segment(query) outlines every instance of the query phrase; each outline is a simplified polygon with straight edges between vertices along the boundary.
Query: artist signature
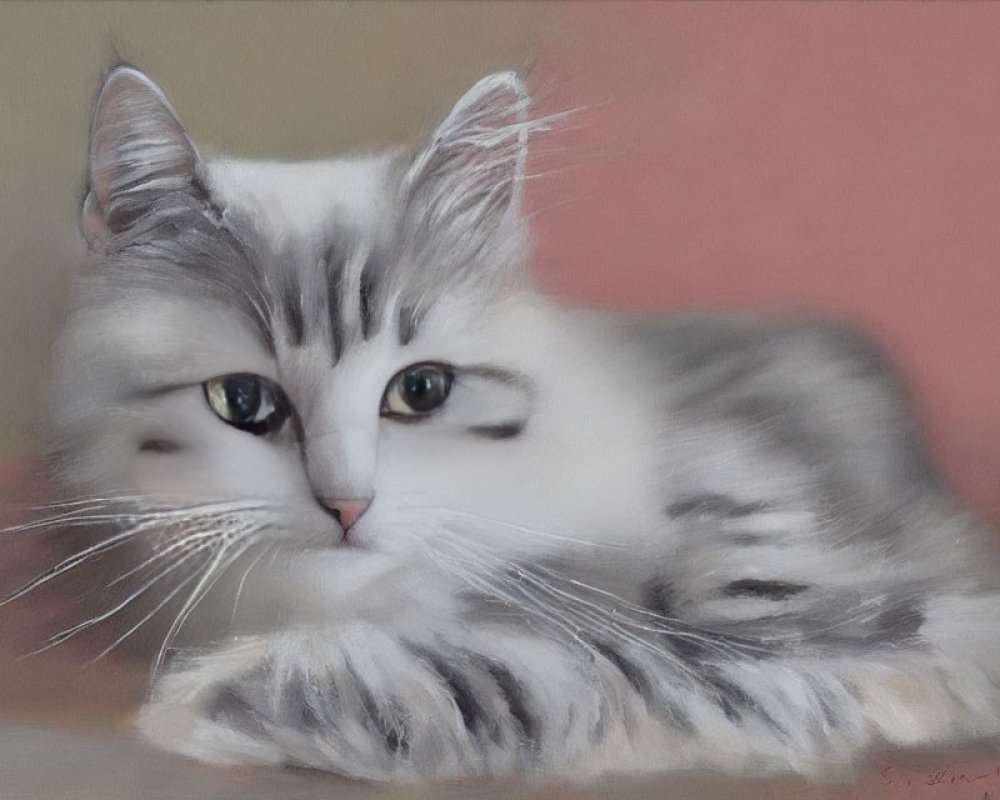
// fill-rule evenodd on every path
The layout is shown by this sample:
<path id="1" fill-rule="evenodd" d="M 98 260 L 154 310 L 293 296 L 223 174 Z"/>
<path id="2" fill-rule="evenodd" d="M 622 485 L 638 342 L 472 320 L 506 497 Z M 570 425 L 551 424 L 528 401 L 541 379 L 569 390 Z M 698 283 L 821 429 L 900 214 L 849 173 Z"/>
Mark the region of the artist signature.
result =
<path id="1" fill-rule="evenodd" d="M 880 769 L 879 773 L 884 785 L 933 786 L 956 784 L 970 784 L 993 780 L 1000 790 L 1000 763 L 990 768 L 969 769 L 964 767 L 947 766 L 933 771 L 910 771 L 894 766 L 887 766 Z M 994 800 L 994 793 L 987 791 L 981 800 Z"/>

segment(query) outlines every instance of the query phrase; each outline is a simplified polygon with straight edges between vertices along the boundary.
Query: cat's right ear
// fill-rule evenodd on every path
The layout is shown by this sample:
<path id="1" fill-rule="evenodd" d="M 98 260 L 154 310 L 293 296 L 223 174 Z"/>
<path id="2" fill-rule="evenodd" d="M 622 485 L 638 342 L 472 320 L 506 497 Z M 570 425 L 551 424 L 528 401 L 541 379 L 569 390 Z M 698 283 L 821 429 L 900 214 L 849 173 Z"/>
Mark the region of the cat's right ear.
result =
<path id="1" fill-rule="evenodd" d="M 148 212 L 160 197 L 173 192 L 200 193 L 199 157 L 163 92 L 143 73 L 132 67 L 116 67 L 106 76 L 96 102 L 91 128 L 87 195 L 82 208 L 81 227 L 90 248 L 98 252 L 106 250 L 110 242 Z"/>
<path id="2" fill-rule="evenodd" d="M 413 201 L 437 229 L 453 227 L 464 237 L 474 233 L 488 238 L 508 224 L 519 220 L 527 154 L 529 96 L 522 79 L 512 72 L 501 72 L 483 78 L 462 97 L 435 132 L 429 145 L 414 160 L 406 179 Z"/>

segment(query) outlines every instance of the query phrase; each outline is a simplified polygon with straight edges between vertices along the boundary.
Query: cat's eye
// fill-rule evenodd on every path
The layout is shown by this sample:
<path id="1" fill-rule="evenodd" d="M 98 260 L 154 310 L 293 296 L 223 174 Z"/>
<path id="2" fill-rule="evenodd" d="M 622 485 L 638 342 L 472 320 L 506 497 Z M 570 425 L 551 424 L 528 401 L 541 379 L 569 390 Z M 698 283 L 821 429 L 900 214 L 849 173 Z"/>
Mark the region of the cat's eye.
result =
<path id="1" fill-rule="evenodd" d="M 207 402 L 216 415 L 226 423 L 255 435 L 264 435 L 280 428 L 289 416 L 290 406 L 279 387 L 267 379 L 251 373 L 236 373 L 212 378 L 203 384 Z"/>
<path id="2" fill-rule="evenodd" d="M 382 401 L 381 414 L 388 417 L 405 418 L 416 418 L 429 415 L 442 406 L 450 393 L 454 375 L 446 365 L 430 362 L 411 365 L 398 372 L 388 383 Z"/>

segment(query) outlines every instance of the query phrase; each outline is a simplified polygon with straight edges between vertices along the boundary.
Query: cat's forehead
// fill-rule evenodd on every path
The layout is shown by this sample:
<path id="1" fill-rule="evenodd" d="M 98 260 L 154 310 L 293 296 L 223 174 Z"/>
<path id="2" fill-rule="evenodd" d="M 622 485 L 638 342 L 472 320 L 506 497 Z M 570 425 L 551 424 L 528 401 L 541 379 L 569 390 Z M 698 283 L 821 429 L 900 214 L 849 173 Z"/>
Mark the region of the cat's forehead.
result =
<path id="1" fill-rule="evenodd" d="M 207 170 L 211 193 L 221 205 L 251 219 L 271 237 L 313 239 L 320 237 L 333 226 L 376 235 L 385 223 L 395 199 L 395 158 L 391 153 L 378 155 L 303 162 L 285 162 L 220 159 L 208 163 Z"/>
<path id="2" fill-rule="evenodd" d="M 410 341 L 430 300 L 417 297 L 427 292 L 415 263 L 404 254 L 402 215 L 407 207 L 401 191 L 400 157 L 394 153 L 308 162 L 263 162 L 223 159 L 207 164 L 207 183 L 214 202 L 224 210 L 244 248 L 249 270 L 247 277 L 269 311 L 261 319 L 265 341 L 285 342 L 295 347 L 323 341 L 334 364 L 347 351 L 368 340 L 388 325 L 401 345 Z"/>

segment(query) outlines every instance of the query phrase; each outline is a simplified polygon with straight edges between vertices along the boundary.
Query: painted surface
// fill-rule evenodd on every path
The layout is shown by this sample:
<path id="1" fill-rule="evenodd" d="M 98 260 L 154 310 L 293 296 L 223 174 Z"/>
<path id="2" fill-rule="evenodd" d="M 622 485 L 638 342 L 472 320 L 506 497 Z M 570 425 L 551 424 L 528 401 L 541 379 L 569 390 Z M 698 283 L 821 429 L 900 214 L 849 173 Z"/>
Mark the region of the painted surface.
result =
<path id="1" fill-rule="evenodd" d="M 618 3 L 568 7 L 560 35 L 546 38 L 537 81 L 552 108 L 590 105 L 566 140 L 577 158 L 572 168 L 536 182 L 541 270 L 546 288 L 588 303 L 653 310 L 684 307 L 822 312 L 855 321 L 881 341 L 901 363 L 912 386 L 937 460 L 968 503 L 1000 519 L 1000 201 L 1000 6 L 988 4 Z"/>
<path id="2" fill-rule="evenodd" d="M 0 211 L 6 221 L 0 243 L 0 372 L 9 377 L 0 393 L 0 445 L 6 453 L 28 453 L 36 440 L 47 343 L 78 256 L 75 223 L 90 99 L 112 49 L 147 68 L 165 85 L 196 137 L 251 155 L 316 156 L 371 140 L 411 139 L 441 111 L 484 70 L 523 66 L 537 52 L 533 81 L 547 109 L 593 105 L 535 156 L 539 171 L 557 170 L 533 183 L 531 199 L 538 213 L 538 271 L 544 288 L 586 304 L 642 309 L 701 308 L 820 311 L 857 321 L 898 357 L 913 385 L 938 460 L 967 501 L 1000 520 L 1000 194 L 1000 6 L 961 4 L 558 4 L 540 13 L 523 6 L 382 6 L 152 5 L 82 3 L 0 8 Z M 0 726 L 0 788 L 10 796 L 268 797 L 292 791 L 297 796 L 413 797 L 411 792 L 349 786 L 325 775 L 210 771 L 101 734 L 80 736 Z M 1000 799 L 997 760 L 976 752 L 879 760 L 858 785 L 804 786 L 797 780 L 745 783 L 684 777 L 595 790 L 542 789 L 537 797 L 764 797 Z M 114 661 L 80 674 L 70 650 L 45 662 L 9 660 L 57 607 L 37 608 L 38 618 L 0 614 L 0 711 L 3 717 L 89 729 L 125 719 L 141 690 L 142 673 Z M 7 469 L 0 471 L 0 509 L 23 502 L 34 491 Z M 23 580 L 35 568 L 24 542 L 6 546 L 3 564 Z M 483 796 L 515 796 L 502 787 L 485 789 Z M 417 796 L 445 796 L 432 788 Z"/>

